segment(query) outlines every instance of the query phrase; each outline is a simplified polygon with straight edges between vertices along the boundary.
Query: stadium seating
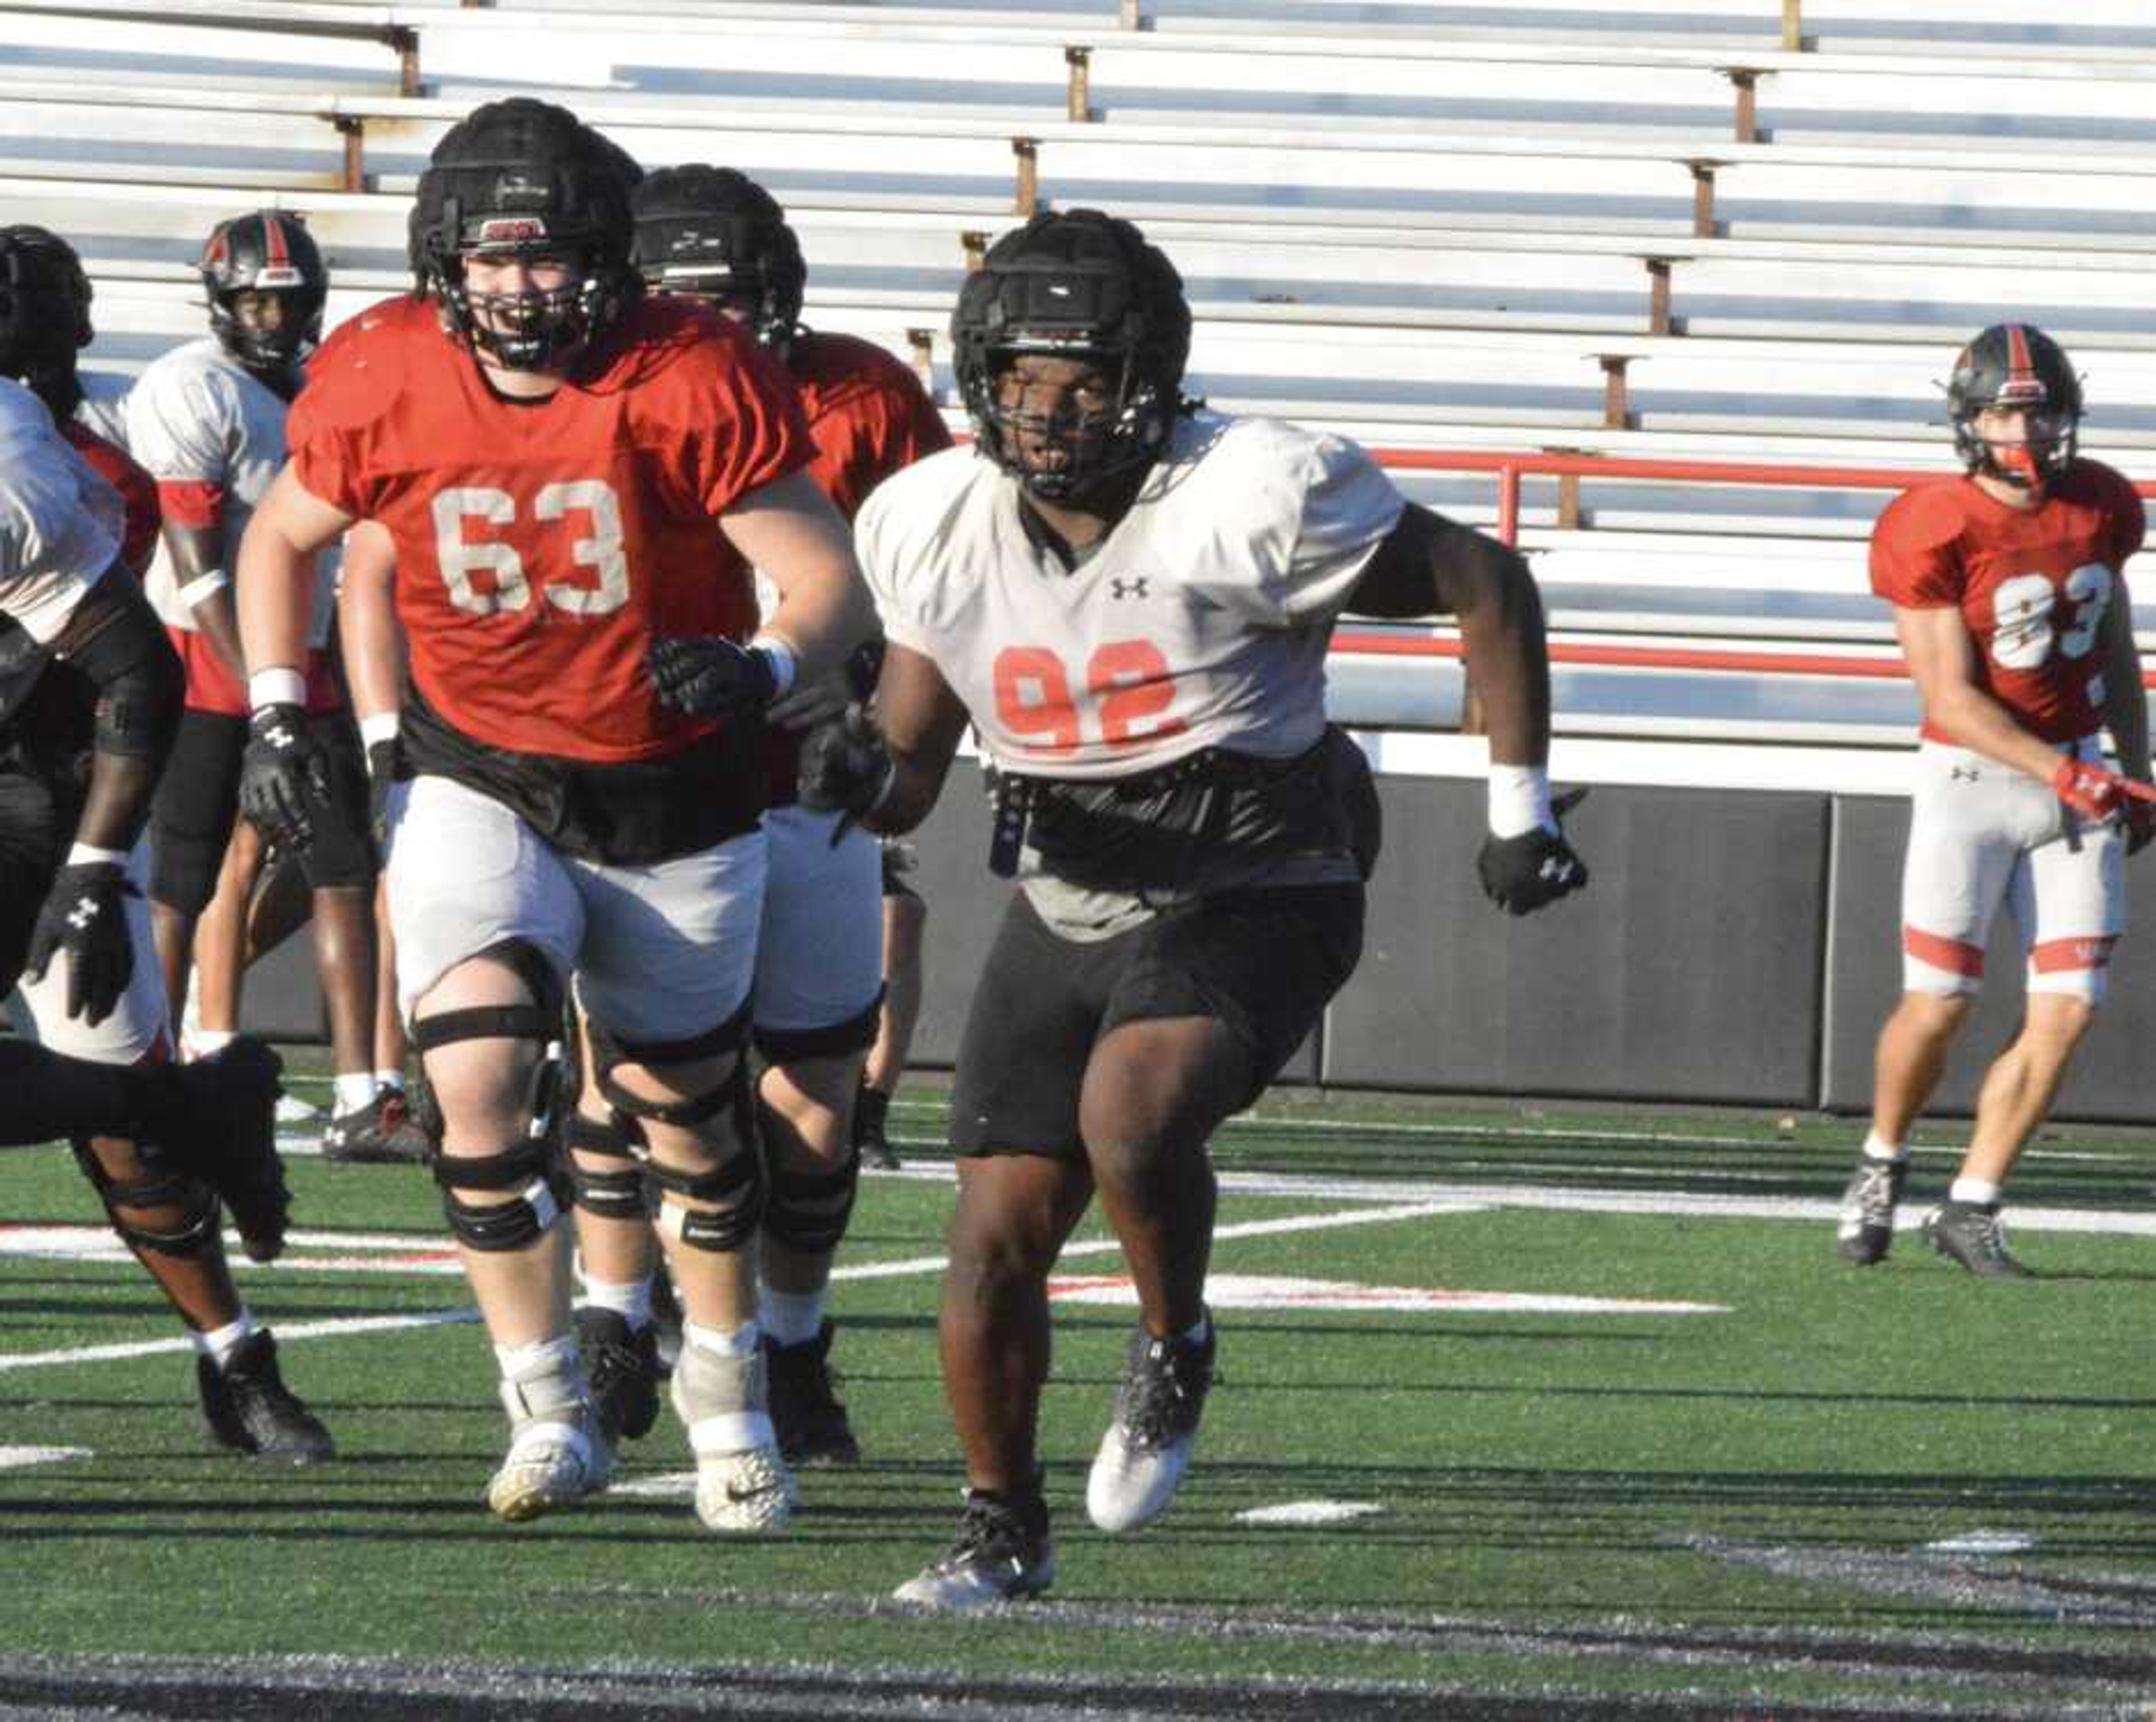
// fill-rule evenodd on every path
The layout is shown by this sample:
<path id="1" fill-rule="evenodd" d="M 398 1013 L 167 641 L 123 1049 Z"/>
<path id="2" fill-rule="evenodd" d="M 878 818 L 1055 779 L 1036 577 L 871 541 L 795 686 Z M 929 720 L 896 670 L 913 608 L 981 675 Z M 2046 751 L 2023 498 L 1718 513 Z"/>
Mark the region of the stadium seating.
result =
<path id="1" fill-rule="evenodd" d="M 2131 0 L 2084 0 L 2069 21 L 2035 21 L 2002 0 L 1965 0 L 1948 31 L 1913 0 L 1811 0 L 1794 42 L 1769 0 L 1621 0 L 1590 8 L 1531 0 L 1182 0 L 930 5 L 683 0 L 603 12 L 578 0 L 381 6 L 350 0 L 27 0 L 0 9 L 0 208 L 74 238 L 97 284 L 95 366 L 126 371 L 200 326 L 191 260 L 211 222 L 265 201 L 305 212 L 337 275 L 331 318 L 402 285 L 404 199 L 432 142 L 474 102 L 516 88 L 567 100 L 645 161 L 721 160 L 757 174 L 788 204 L 811 260 L 810 321 L 868 336 L 917 361 L 952 405 L 941 324 L 970 258 L 1028 208 L 1096 203 L 1137 217 L 1181 265 L 1199 319 L 1190 383 L 1216 405 L 1322 422 L 1383 450 L 1527 450 L 1911 469 L 1943 464 L 1938 384 L 1955 342 L 1985 321 L 2023 316 L 2058 333 L 2090 376 L 2089 445 L 2134 472 L 2155 470 L 2156 338 L 2143 285 L 2156 202 L 2156 121 L 2145 107 L 2156 30 Z M 1558 705 L 1568 733 L 1806 739 L 1815 722 L 1857 746 L 1902 738 L 1908 690 L 1889 677 L 1826 673 L 1819 699 L 1800 677 L 1673 665 L 1658 679 L 1604 645 L 1891 655 L 1884 613 L 1865 593 L 1861 545 L 1881 491 L 1530 479 L 1519 517 L 1564 646 Z M 1409 686 L 1429 661 L 1351 653 L 1337 680 L 1358 715 L 1421 727 L 1455 722 L 1458 691 Z M 1498 515 L 1488 475 L 1401 466 L 1410 494 L 1478 522 Z"/>

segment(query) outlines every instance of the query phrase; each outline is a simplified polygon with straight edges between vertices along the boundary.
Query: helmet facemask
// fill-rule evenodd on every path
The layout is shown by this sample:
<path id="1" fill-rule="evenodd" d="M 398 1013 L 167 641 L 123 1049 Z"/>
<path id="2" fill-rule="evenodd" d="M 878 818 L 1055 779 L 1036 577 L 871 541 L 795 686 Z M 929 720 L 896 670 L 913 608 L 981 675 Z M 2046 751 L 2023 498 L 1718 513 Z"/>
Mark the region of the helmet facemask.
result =
<path id="1" fill-rule="evenodd" d="M 2082 398 L 2080 383 L 2063 350 L 2041 332 L 2025 325 L 1999 325 L 1982 332 L 1959 356 L 1948 388 L 1949 411 L 1958 452 L 1968 472 L 1986 475 L 2041 501 L 2076 460 Z M 2020 434 L 2001 437 L 1995 426 L 1989 435 L 1978 422 L 1989 410 L 2020 409 Z"/>
<path id="2" fill-rule="evenodd" d="M 1179 401 L 1178 393 L 1141 373 L 1137 353 L 1109 352 L 1036 337 L 1015 347 L 993 348 L 987 373 L 966 394 L 981 447 L 1036 501 L 1081 506 L 1151 466 L 1165 448 Z M 1021 362 L 1029 357 L 1065 360 L 1089 367 L 1097 388 L 1081 377 L 1064 384 L 1028 384 L 1020 378 Z"/>
<path id="3" fill-rule="evenodd" d="M 262 211 L 221 223 L 210 234 L 199 262 L 212 333 L 231 357 L 276 389 L 288 394 L 296 388 L 303 361 L 319 342 L 329 279 L 321 253 L 297 217 L 283 212 Z M 248 294 L 275 298 L 282 312 L 274 328 L 243 314 L 239 301 Z"/>
<path id="4" fill-rule="evenodd" d="M 641 172 L 624 152 L 559 106 L 521 96 L 483 105 L 443 136 L 422 174 L 409 226 L 409 252 L 421 290 L 436 297 L 444 328 L 485 365 L 512 372 L 560 372 L 639 297 L 642 285 L 628 265 L 629 193 Z M 565 265 L 566 279 L 553 287 L 527 285 L 514 292 L 473 290 L 470 265 L 480 260 Z"/>
<path id="5" fill-rule="evenodd" d="M 1113 502 L 1168 449 L 1176 420 L 1188 407 L 1180 387 L 1189 346 L 1190 317 L 1180 278 L 1167 259 L 1127 221 L 1084 209 L 1042 214 L 997 242 L 963 284 L 952 323 L 954 368 L 979 450 L 1037 501 L 1081 508 Z M 1014 387 L 1014 368 L 1029 357 L 1075 362 L 1090 367 L 1101 386 L 1091 401 L 1070 387 Z"/>

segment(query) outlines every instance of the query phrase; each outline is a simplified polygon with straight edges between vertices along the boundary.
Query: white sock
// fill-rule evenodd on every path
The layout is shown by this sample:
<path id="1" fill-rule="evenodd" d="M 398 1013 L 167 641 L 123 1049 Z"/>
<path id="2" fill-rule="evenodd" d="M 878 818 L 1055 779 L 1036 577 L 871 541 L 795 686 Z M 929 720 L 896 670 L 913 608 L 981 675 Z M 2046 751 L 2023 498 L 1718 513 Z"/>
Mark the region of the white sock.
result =
<path id="1" fill-rule="evenodd" d="M 736 1360 L 748 1358 L 757 1349 L 761 1332 L 758 1324 L 753 1319 L 730 1334 L 689 1321 L 684 1323 L 684 1342 L 715 1357 Z"/>
<path id="2" fill-rule="evenodd" d="M 234 1353 L 257 1329 L 249 1313 L 244 1306 L 233 1322 L 215 1330 L 189 1333 L 197 1353 L 210 1357 L 221 1372 L 227 1366 Z"/>
<path id="3" fill-rule="evenodd" d="M 400 1069 L 375 1071 L 372 1075 L 377 1091 L 393 1091 L 401 1096 L 406 1090 L 406 1079 L 404 1072 Z"/>
<path id="4" fill-rule="evenodd" d="M 334 1079 L 334 1110 L 340 1114 L 365 1110 L 373 1100 L 376 1090 L 376 1078 L 372 1072 L 340 1072 Z"/>
<path id="5" fill-rule="evenodd" d="M 551 1339 L 515 1346 L 495 1345 L 494 1349 L 504 1380 L 520 1379 L 538 1372 L 547 1364 L 571 1369 L 580 1365 L 582 1354 L 573 1334 L 562 1334 Z"/>
<path id="6" fill-rule="evenodd" d="M 805 1293 L 785 1292 L 764 1285 L 760 1289 L 760 1324 L 763 1332 L 769 1334 L 776 1345 L 790 1346 L 813 1341 L 820 1333 L 826 1299 L 824 1288 Z"/>
<path id="7" fill-rule="evenodd" d="M 1906 1159 L 1908 1151 L 1907 1144 L 1892 1144 L 1886 1142 L 1874 1131 L 1867 1133 L 1861 1153 L 1866 1159 L 1891 1162 Z"/>
<path id="8" fill-rule="evenodd" d="M 187 1038 L 191 1046 L 198 1056 L 206 1056 L 222 1050 L 236 1038 L 236 1031 L 204 1029 L 197 1027 L 188 1031 Z"/>
<path id="9" fill-rule="evenodd" d="M 1961 1175 L 1954 1179 L 1948 1193 L 1948 1200 L 1955 1202 L 1987 1207 L 1998 1204 L 2003 1187 L 1994 1181 Z"/>
<path id="10" fill-rule="evenodd" d="M 653 1280 L 649 1276 L 635 1282 L 619 1283 L 600 1281 L 586 1276 L 584 1305 L 611 1311 L 622 1316 L 633 1334 L 649 1325 L 652 1319 Z"/>

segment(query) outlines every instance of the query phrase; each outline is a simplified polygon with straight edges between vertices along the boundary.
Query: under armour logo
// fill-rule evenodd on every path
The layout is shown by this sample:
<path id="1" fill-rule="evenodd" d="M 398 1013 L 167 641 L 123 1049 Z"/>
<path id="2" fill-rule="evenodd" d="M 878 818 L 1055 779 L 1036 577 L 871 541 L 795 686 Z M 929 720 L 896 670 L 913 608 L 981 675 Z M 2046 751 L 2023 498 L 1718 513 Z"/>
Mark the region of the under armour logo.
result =
<path id="1" fill-rule="evenodd" d="M 86 896 L 78 899 L 65 918 L 68 926 L 78 932 L 86 930 L 98 918 L 98 905 L 95 898 Z"/>
<path id="2" fill-rule="evenodd" d="M 1980 780 L 1981 774 L 1979 768 L 1970 766 L 1954 765 L 1950 768 L 1950 780 L 1964 780 L 1974 783 Z"/>
<path id="3" fill-rule="evenodd" d="M 1148 595 L 1148 577 L 1140 577 L 1130 580 L 1111 578 L 1109 583 L 1112 599 L 1120 599 L 1129 598 L 1143 598 Z"/>

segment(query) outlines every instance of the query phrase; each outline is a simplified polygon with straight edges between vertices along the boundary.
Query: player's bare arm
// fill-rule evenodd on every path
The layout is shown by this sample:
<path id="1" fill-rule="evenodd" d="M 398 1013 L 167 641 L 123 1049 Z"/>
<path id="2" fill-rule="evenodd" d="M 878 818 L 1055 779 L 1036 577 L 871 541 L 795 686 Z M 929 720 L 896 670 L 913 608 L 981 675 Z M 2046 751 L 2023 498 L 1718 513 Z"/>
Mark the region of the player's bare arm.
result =
<path id="1" fill-rule="evenodd" d="M 137 583 L 117 568 L 86 593 L 52 645 L 54 655 L 85 676 L 98 690 L 96 737 L 84 807 L 74 835 L 77 845 L 123 853 L 132 846 L 146 825 L 154 790 L 179 722 L 184 685 L 177 658 Z"/>
<path id="2" fill-rule="evenodd" d="M 763 624 L 762 635 L 775 637 L 793 653 L 801 675 L 840 668 L 849 653 L 875 630 L 874 609 L 853 553 L 850 532 L 835 508 L 805 472 L 795 472 L 757 488 L 726 511 L 720 523 L 727 537 L 778 589 L 780 602 Z"/>
<path id="3" fill-rule="evenodd" d="M 245 661 L 254 671 L 283 670 L 300 679 L 307 657 L 314 583 L 313 557 L 352 527 L 353 518 L 310 493 L 287 465 L 254 514 L 240 547 L 235 572 L 240 635 Z M 295 691 L 292 703 L 303 697 Z"/>
<path id="4" fill-rule="evenodd" d="M 2061 763 L 2057 750 L 2025 728 L 1977 681 L 1976 647 L 1959 610 L 1952 607 L 1918 608 L 1896 606 L 1897 634 L 1919 696 L 1926 722 L 1961 745 L 2042 780 L 2051 781 Z"/>
<path id="5" fill-rule="evenodd" d="M 338 636 L 355 714 L 366 733 L 370 726 L 396 718 L 401 707 L 403 661 L 403 636 L 393 610 L 394 546 L 387 531 L 371 522 L 357 524 L 346 537 L 341 564 L 338 597 Z"/>
<path id="6" fill-rule="evenodd" d="M 2123 573 L 2115 577 L 2110 604 L 2104 617 L 2106 722 L 2116 748 L 2120 768 L 2124 776 L 2143 782 L 2151 781 L 2148 703 L 2140 655 L 2133 636 L 2131 597 Z"/>

